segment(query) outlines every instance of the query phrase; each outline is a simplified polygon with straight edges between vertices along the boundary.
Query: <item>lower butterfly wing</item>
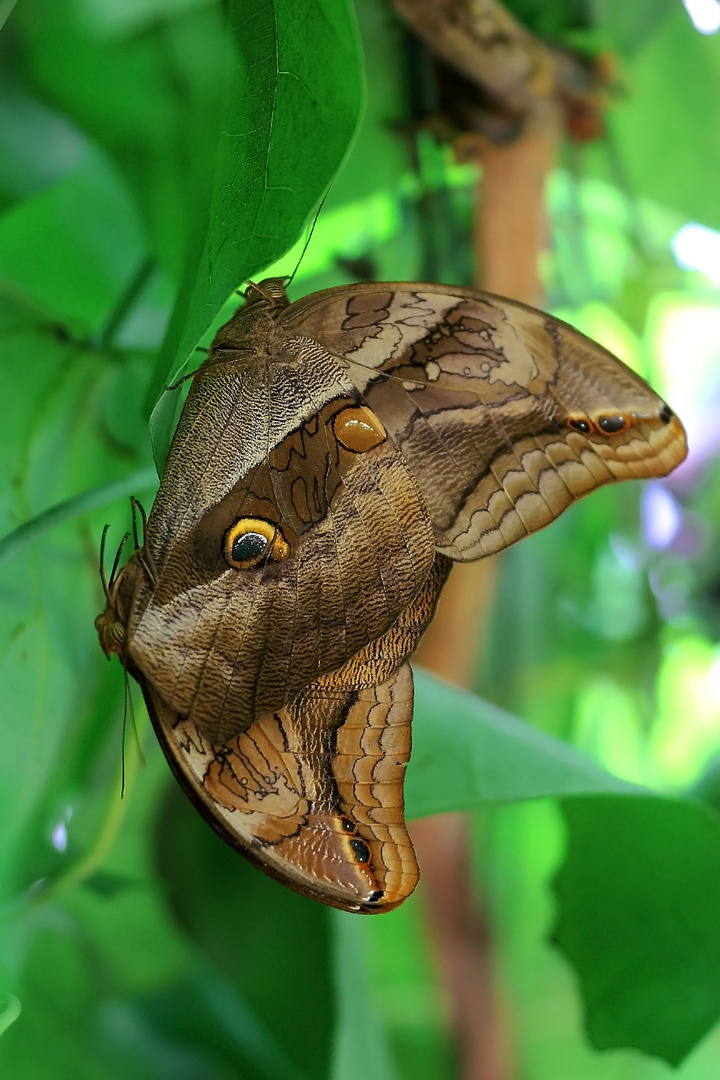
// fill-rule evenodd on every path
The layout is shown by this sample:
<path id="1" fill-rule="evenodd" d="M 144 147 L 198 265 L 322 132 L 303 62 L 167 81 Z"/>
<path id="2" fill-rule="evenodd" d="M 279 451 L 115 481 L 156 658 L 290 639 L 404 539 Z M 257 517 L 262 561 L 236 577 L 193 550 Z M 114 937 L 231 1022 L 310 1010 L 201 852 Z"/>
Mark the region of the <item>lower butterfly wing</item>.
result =
<path id="1" fill-rule="evenodd" d="M 312 336 L 345 364 L 346 370 L 397 445 L 416 480 L 432 518 L 438 549 L 454 560 L 469 560 L 493 554 L 551 522 L 576 499 L 609 482 L 666 475 L 686 457 L 684 428 L 666 404 L 635 373 L 601 347 L 561 321 L 526 306 L 474 290 L 427 284 L 362 284 L 323 291 L 288 306 L 280 317 L 287 331 Z"/>
<path id="2" fill-rule="evenodd" d="M 412 672 L 407 662 L 431 618 L 452 563 L 438 555 L 419 594 L 382 638 L 369 644 L 340 669 L 307 686 L 289 706 L 258 717 L 247 730 L 221 745 L 210 742 L 193 722 L 171 710 L 151 683 L 137 672 L 157 736 L 178 781 L 206 819 L 228 843 L 270 875 L 305 895 L 351 912 L 390 911 L 410 895 L 418 880 L 417 864 L 404 819 L 403 782 L 410 751 L 413 702 Z"/>
<path id="3" fill-rule="evenodd" d="M 284 884 L 318 901 L 353 912 L 391 911 L 413 891 L 418 879 L 417 864 L 404 822 L 402 786 L 409 753 L 413 697 L 411 670 L 406 663 L 382 685 L 357 691 L 328 691 L 318 684 L 308 688 L 293 705 L 256 719 L 248 730 L 222 746 L 209 743 L 194 724 L 172 713 L 148 683 L 143 688 L 156 733 L 175 775 L 195 805 L 224 840 L 259 867 Z"/>

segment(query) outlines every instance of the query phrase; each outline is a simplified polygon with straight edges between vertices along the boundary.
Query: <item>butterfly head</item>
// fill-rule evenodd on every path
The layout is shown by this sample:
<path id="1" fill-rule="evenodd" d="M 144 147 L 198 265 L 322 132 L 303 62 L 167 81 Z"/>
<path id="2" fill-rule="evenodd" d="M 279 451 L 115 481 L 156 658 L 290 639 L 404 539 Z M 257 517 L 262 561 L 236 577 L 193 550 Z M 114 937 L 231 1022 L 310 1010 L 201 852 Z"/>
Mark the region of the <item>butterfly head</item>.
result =
<path id="1" fill-rule="evenodd" d="M 285 285 L 286 278 L 268 278 L 258 283 L 250 282 L 244 292 L 245 304 L 242 310 L 246 311 L 250 308 L 261 308 L 269 309 L 286 307 L 289 303 Z"/>
<path id="2" fill-rule="evenodd" d="M 122 554 L 130 534 L 125 534 L 118 547 L 109 578 L 106 573 L 104 560 L 106 539 L 108 527 L 103 530 L 100 555 L 100 574 L 107 607 L 95 618 L 95 627 L 98 633 L 101 647 L 109 659 L 114 653 L 118 655 L 123 663 L 126 649 L 128 618 L 133 599 L 137 593 L 142 577 L 152 576 L 142 549 L 136 549 L 126 564 L 119 570 L 119 564 Z"/>
<path id="3" fill-rule="evenodd" d="M 235 313 L 230 320 L 221 327 L 213 341 L 209 355 L 203 366 L 205 370 L 226 363 L 228 359 L 237 359 L 238 355 L 262 352 L 277 336 L 276 316 L 289 304 L 283 278 L 270 278 L 258 283 L 250 282 L 244 293 L 245 302 Z"/>
<path id="4" fill-rule="evenodd" d="M 122 655 L 124 651 L 126 638 L 126 630 L 125 625 L 119 617 L 117 611 L 109 605 L 95 620 L 95 626 L 99 636 L 101 647 L 108 659 L 114 654 Z"/>

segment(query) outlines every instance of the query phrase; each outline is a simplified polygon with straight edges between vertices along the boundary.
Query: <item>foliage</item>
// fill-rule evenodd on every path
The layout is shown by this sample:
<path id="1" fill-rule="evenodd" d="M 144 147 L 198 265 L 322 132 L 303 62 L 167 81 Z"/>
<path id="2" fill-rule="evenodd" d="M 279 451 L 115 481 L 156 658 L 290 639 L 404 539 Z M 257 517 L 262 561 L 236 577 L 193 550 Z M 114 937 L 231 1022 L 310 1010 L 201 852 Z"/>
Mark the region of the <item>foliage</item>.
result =
<path id="1" fill-rule="evenodd" d="M 437 273 L 465 272 L 457 235 L 468 223 L 472 183 L 431 141 L 407 137 L 401 27 L 376 0 L 358 4 L 368 72 L 368 113 L 356 136 L 364 95 L 362 51 L 348 0 L 228 0 L 97 0 L 80 5 L 28 0 L 13 11 L 0 36 L 0 351 L 7 403 L 2 431 L 0 668 L 5 752 L 0 763 L 0 1065 L 7 1075 L 35 1078 L 276 1078 L 452 1076 L 452 1057 L 416 899 L 380 921 L 328 912 L 268 881 L 221 844 L 176 791 L 141 711 L 137 723 L 148 767 L 140 769 L 132 737 L 126 745 L 125 798 L 119 799 L 123 685 L 118 665 L 104 665 L 92 624 L 103 603 L 97 572 L 97 542 L 105 520 L 119 538 L 127 524 L 127 493 L 151 500 L 155 484 L 148 420 L 159 461 L 167 446 L 181 395 L 162 392 L 226 313 L 234 290 L 288 251 L 341 166 L 297 279 L 298 293 L 351 278 L 366 255 L 379 278 L 423 277 L 434 229 Z M 547 881 L 561 859 L 559 825 L 547 809 L 489 811 L 489 838 L 478 858 L 495 899 L 506 981 L 514 993 L 519 1052 L 528 1077 L 662 1076 L 664 1067 L 619 1054 L 600 1062 L 577 1036 L 567 969 L 540 943 L 546 927 L 577 973 L 592 1045 L 635 1047 L 678 1064 L 720 1015 L 719 824 L 710 781 L 717 737 L 699 730 L 687 688 L 716 664 L 712 604 L 696 605 L 696 571 L 680 549 L 653 554 L 641 540 L 636 492 L 602 492 L 507 558 L 484 685 L 487 693 L 524 720 L 419 674 L 414 748 L 406 795 L 411 816 L 554 796 L 560 802 L 568 849 L 555 883 L 556 913 L 547 915 Z M 661 288 L 667 312 L 705 295 L 705 285 L 677 270 L 666 249 L 673 230 L 690 215 L 717 226 L 712 184 L 697 182 L 716 167 L 718 41 L 699 39 L 679 10 L 596 0 L 588 12 L 558 1 L 542 7 L 555 33 L 588 28 L 629 57 L 624 75 L 633 94 L 614 106 L 615 156 L 570 153 L 551 190 L 555 254 L 547 275 L 554 306 L 662 379 L 646 304 Z M 709 551 L 719 528 L 711 479 L 687 497 Z M 715 1075 L 718 1051 L 709 1043 L 681 1075 Z M 668 750 L 681 736 L 701 746 L 683 772 Z M 559 1001 L 557 1044 L 537 1015 Z M 699 799 L 682 793 L 708 764 Z M 641 200 L 629 199 L 619 160 Z"/>

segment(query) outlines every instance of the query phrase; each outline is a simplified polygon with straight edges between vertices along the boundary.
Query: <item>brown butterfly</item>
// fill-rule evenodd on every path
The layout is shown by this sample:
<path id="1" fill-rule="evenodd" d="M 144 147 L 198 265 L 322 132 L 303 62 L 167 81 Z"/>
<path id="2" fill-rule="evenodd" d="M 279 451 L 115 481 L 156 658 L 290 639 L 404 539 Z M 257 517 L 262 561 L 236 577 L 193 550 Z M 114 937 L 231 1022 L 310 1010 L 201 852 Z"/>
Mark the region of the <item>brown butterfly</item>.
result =
<path id="1" fill-rule="evenodd" d="M 389 911 L 411 894 L 419 874 L 403 815 L 403 778 L 409 755 L 413 692 L 409 659 L 431 617 L 452 562 L 477 559 L 499 551 L 550 522 L 575 500 L 607 482 L 666 475 L 687 453 L 683 428 L 670 409 L 629 368 L 569 326 L 526 306 L 469 289 L 431 284 L 362 284 L 326 290 L 289 304 L 282 281 L 271 279 L 248 287 L 245 304 L 220 331 L 192 383 L 141 545 L 106 584 L 107 606 L 96 622 L 104 652 L 115 653 L 140 684 L 158 737 L 178 781 L 219 834 L 256 865 L 296 890 L 336 907 L 362 912 Z"/>

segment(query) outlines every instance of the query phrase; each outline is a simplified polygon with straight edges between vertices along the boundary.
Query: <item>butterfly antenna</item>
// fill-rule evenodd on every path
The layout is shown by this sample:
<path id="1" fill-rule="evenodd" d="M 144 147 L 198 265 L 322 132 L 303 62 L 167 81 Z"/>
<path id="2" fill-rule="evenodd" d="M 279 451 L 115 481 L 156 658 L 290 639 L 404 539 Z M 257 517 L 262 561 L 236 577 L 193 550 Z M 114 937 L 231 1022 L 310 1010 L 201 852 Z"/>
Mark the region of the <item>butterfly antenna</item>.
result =
<path id="1" fill-rule="evenodd" d="M 108 589 L 111 590 L 114 584 L 116 577 L 121 556 L 130 535 L 129 533 L 125 533 L 118 547 L 113 564 L 111 573 L 108 584 Z"/>
<path id="2" fill-rule="evenodd" d="M 133 535 L 136 551 L 140 546 L 144 545 L 147 526 L 147 516 L 143 506 L 134 496 L 130 496 L 133 527 Z M 142 523 L 142 545 L 139 542 L 138 536 L 137 519 L 139 513 Z"/>
<path id="3" fill-rule="evenodd" d="M 99 565 L 100 576 L 106 601 L 110 603 L 110 587 L 105 568 L 105 557 L 106 543 L 107 535 L 110 527 L 107 523 L 103 529 L 100 546 Z"/>
<path id="4" fill-rule="evenodd" d="M 138 757 L 142 768 L 146 767 L 146 760 L 142 749 L 140 737 L 137 726 L 136 717 L 134 710 L 134 704 L 128 676 L 126 671 L 125 676 L 128 687 L 128 694 L 130 705 L 130 714 L 136 746 Z"/>
<path id="5" fill-rule="evenodd" d="M 116 577 L 119 561 L 126 543 L 130 534 L 126 533 L 119 545 L 113 564 L 109 580 L 105 568 L 105 557 L 106 543 L 107 535 L 110 527 L 107 523 L 103 529 L 100 547 L 100 558 L 99 563 L 100 575 L 104 593 L 107 603 L 112 603 L 111 591 Z"/>
<path id="6" fill-rule="evenodd" d="M 153 556 L 145 546 L 147 531 L 148 518 L 143 506 L 135 497 L 131 497 L 131 502 L 133 517 L 133 527 L 137 556 L 147 575 L 153 584 L 157 584 L 158 574 Z M 139 514 L 142 522 L 142 547 L 139 543 L 137 527 L 137 514 Z"/>
<path id="7" fill-rule="evenodd" d="M 287 281 L 286 288 L 290 286 L 306 253 L 317 223 L 320 214 L 324 206 L 328 193 L 326 192 L 321 201 L 316 212 L 312 225 L 295 268 Z"/>
<path id="8" fill-rule="evenodd" d="M 168 384 L 163 387 L 164 391 L 170 392 L 176 390 L 185 382 L 193 378 L 200 369 L 196 368 L 171 384 Z M 203 353 L 207 356 L 210 351 L 208 347 L 196 346 L 193 352 L 199 352 Z M 187 359 L 184 363 L 188 363 Z"/>
<path id="9" fill-rule="evenodd" d="M 127 719 L 129 710 L 138 755 L 142 768 L 146 767 L 146 761 L 141 746 L 135 717 L 134 706 L 128 673 L 124 670 L 124 683 L 125 687 L 121 750 L 121 798 L 124 798 L 126 782 L 126 747 Z"/>
<path id="10" fill-rule="evenodd" d="M 124 798 L 126 777 L 126 757 L 125 753 L 127 722 L 128 702 L 130 697 L 129 682 L 127 672 L 124 672 L 124 705 L 121 738 L 121 799 Z"/>

